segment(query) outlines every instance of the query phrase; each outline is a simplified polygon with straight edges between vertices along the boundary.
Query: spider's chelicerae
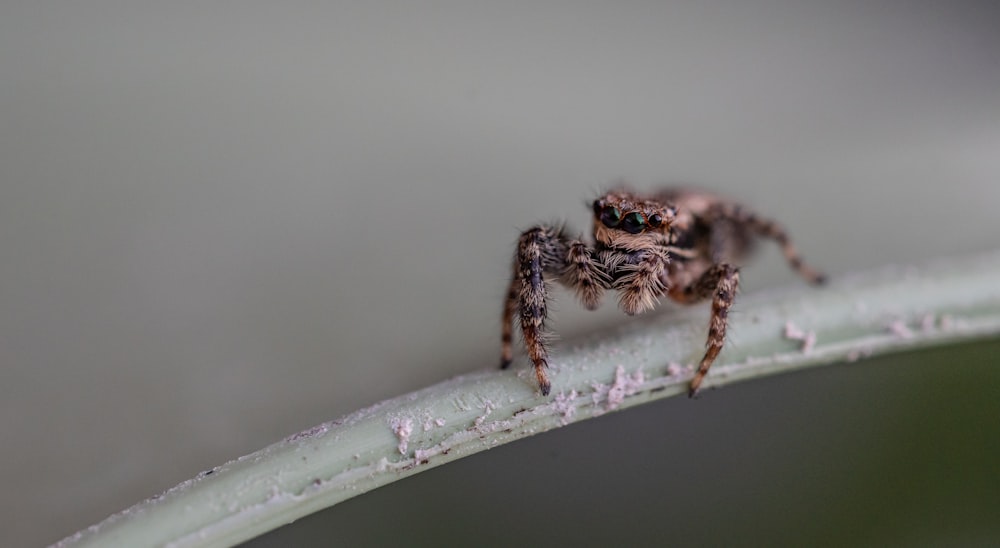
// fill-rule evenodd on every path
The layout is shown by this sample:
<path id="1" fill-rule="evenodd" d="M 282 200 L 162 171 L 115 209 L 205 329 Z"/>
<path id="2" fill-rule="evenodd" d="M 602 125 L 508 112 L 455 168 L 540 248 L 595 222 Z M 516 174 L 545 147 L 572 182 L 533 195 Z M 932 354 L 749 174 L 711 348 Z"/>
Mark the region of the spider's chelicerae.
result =
<path id="1" fill-rule="evenodd" d="M 619 306 L 627 315 L 639 314 L 654 307 L 662 295 L 687 305 L 711 298 L 712 307 L 705 353 L 690 384 L 689 396 L 694 396 L 725 342 L 728 315 L 739 285 L 739 266 L 758 237 L 772 238 L 780 245 L 788 264 L 810 283 L 821 284 L 824 275 L 803 263 L 784 230 L 776 222 L 760 217 L 739 205 L 704 192 L 679 189 L 669 189 L 647 195 L 614 189 L 593 202 L 593 247 L 566 232 L 562 226 L 539 225 L 524 232 L 519 238 L 513 266 L 513 275 L 503 311 L 501 368 L 511 365 L 513 320 L 518 317 L 527 352 L 533 363 L 541 393 L 548 396 L 551 386 L 546 371 L 548 356 L 545 327 L 550 278 L 572 288 L 587 309 L 595 309 L 606 290 L 619 290 Z"/>

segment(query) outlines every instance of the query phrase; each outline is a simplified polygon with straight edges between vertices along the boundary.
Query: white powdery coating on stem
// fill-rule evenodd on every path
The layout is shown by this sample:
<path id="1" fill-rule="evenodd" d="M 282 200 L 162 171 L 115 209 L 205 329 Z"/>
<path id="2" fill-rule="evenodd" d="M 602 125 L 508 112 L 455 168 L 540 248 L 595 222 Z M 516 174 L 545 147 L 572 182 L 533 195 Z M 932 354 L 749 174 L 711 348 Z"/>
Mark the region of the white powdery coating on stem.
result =
<path id="1" fill-rule="evenodd" d="M 391 420 L 390 425 L 393 432 L 399 440 L 398 446 L 398 450 L 401 455 L 406 455 L 409 441 L 409 437 L 413 431 L 413 421 L 409 418 L 401 418 L 397 417 L 392 419 Z"/>
<path id="2" fill-rule="evenodd" d="M 553 405 L 556 412 L 562 416 L 561 420 L 561 424 L 566 425 L 570 422 L 576 411 L 576 407 L 572 402 L 579 396 L 575 389 L 568 394 L 561 392 L 556 395 Z"/>
<path id="3" fill-rule="evenodd" d="M 866 348 L 854 349 L 850 350 L 846 356 L 846 362 L 852 363 L 864 358 L 871 356 L 874 352 L 873 348 L 867 347 Z"/>
<path id="4" fill-rule="evenodd" d="M 433 418 L 429 413 L 424 415 L 422 426 L 423 432 L 428 432 L 437 427 L 443 427 L 446 423 L 445 419 L 441 418 Z"/>
<path id="5" fill-rule="evenodd" d="M 940 318 L 938 323 L 941 330 L 946 332 L 951 331 L 955 327 L 955 323 L 954 319 L 951 315 L 947 314 L 943 314 Z"/>
<path id="6" fill-rule="evenodd" d="M 594 391 L 591 395 L 592 403 L 596 406 L 606 399 L 609 391 L 609 387 L 605 384 L 596 382 L 592 382 L 591 386 Z"/>
<path id="7" fill-rule="evenodd" d="M 483 408 L 485 413 L 474 420 L 474 425 L 479 428 L 489 416 L 496 408 L 492 401 L 486 400 Z"/>
<path id="8" fill-rule="evenodd" d="M 800 341 L 802 343 L 800 349 L 805 354 L 810 353 L 814 348 L 816 341 L 816 335 L 815 331 L 803 331 L 790 321 L 785 323 L 784 332 L 784 337 L 787 339 Z"/>
<path id="9" fill-rule="evenodd" d="M 639 391 L 645 381 L 644 373 L 639 369 L 631 375 L 626 375 L 623 365 L 617 365 L 614 384 L 608 390 L 606 410 L 610 411 L 616 409 L 624 400 L 628 396 L 633 395 Z"/>
<path id="10" fill-rule="evenodd" d="M 934 331 L 936 322 L 937 320 L 934 314 L 925 314 L 921 319 L 920 325 L 923 333 L 930 333 Z"/>
<path id="11" fill-rule="evenodd" d="M 905 339 L 910 339 L 914 337 L 913 333 L 903 320 L 894 320 L 888 327 L 888 331 L 898 338 Z"/>

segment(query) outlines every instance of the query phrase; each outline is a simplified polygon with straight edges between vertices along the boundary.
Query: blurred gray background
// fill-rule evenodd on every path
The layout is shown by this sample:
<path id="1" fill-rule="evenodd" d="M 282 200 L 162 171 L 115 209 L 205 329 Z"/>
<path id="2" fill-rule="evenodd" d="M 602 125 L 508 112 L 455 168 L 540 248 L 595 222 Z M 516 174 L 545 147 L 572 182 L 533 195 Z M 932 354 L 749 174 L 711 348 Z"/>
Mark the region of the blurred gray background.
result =
<path id="1" fill-rule="evenodd" d="M 727 2 L 524 3 L 252 2 L 4 2 L 0 7 L 0 440 L 0 546 L 37 545 L 54 541 L 215 465 L 373 402 L 497 363 L 500 307 L 518 231 L 542 220 L 566 219 L 582 230 L 596 191 L 618 179 L 643 189 L 678 182 L 708 186 L 738 198 L 787 225 L 807 258 L 833 274 L 993 249 L 1000 231 L 1000 5 L 994 2 L 733 1 Z M 361 497 L 254 541 L 255 545 L 404 544 L 550 542 L 802 543 L 983 543 L 1000 538 L 1000 385 L 995 344 L 934 351 L 770 379 L 616 414 L 475 456 Z M 612 303 L 588 315 L 561 291 L 555 326 L 565 340 L 622 320 Z M 745 291 L 798 282 L 769 247 L 744 274 Z"/>

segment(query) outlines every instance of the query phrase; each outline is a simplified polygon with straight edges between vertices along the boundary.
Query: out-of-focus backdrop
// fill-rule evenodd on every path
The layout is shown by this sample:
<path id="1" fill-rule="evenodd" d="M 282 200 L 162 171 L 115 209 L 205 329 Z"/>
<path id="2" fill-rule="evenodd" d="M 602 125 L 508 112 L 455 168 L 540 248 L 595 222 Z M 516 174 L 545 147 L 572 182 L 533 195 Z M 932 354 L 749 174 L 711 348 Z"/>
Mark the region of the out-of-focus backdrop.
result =
<path id="1" fill-rule="evenodd" d="M 995 248 L 1000 238 L 1000 4 L 993 2 L 731 1 L 725 2 L 524 3 L 412 2 L 6 2 L 0 5 L 0 440 L 0 546 L 50 543 L 213 466 L 356 408 L 498 362 L 499 313 L 515 238 L 533 222 L 563 218 L 582 230 L 595 192 L 622 179 L 640 188 L 680 182 L 714 187 L 784 222 L 808 259 L 835 275 L 890 263 L 912 263 Z M 361 497 L 254 541 L 256 546 L 352 544 L 673 543 L 983 543 L 1000 538 L 1000 381 L 997 344 L 938 350 L 769 379 L 616 414 L 472 457 Z M 564 339 L 624 320 L 610 302 L 597 313 L 585 313 L 561 291 L 554 324 Z M 745 291 L 798 282 L 768 246 L 744 273 Z"/>

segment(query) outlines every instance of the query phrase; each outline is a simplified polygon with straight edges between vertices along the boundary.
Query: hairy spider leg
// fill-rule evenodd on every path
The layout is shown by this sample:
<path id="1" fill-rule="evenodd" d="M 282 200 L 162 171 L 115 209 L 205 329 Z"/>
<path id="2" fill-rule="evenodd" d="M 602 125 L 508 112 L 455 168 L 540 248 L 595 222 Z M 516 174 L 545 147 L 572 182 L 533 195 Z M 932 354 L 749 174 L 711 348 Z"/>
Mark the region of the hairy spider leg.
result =
<path id="1" fill-rule="evenodd" d="M 770 219 L 762 218 L 754 213 L 738 205 L 728 203 L 720 205 L 717 209 L 717 213 L 721 218 L 728 219 L 745 226 L 760 236 L 772 239 L 779 245 L 789 266 L 810 283 L 817 285 L 825 283 L 826 277 L 819 271 L 805 263 L 796 249 L 787 233 L 779 223 Z"/>
<path id="2" fill-rule="evenodd" d="M 551 384 L 546 373 L 548 355 L 545 325 L 547 314 L 548 289 L 544 274 L 547 270 L 551 275 L 560 276 L 567 251 L 569 241 L 558 227 L 537 226 L 524 232 L 519 239 L 515 258 L 514 273 L 504 310 L 502 341 L 502 369 L 509 365 L 511 357 L 511 332 L 514 313 L 518 312 L 525 347 L 534 365 L 538 384 L 543 395 L 549 395 Z"/>
<path id="3" fill-rule="evenodd" d="M 729 311 L 734 301 L 739 282 L 739 269 L 732 264 L 714 264 L 691 284 L 671 292 L 670 297 L 688 305 L 710 297 L 712 298 L 712 308 L 706 345 L 707 349 L 689 386 L 688 396 L 693 398 L 723 346 L 726 335 Z"/>
<path id="4" fill-rule="evenodd" d="M 614 288 L 620 290 L 619 301 L 620 308 L 628 315 L 636 315 L 651 309 L 658 303 L 658 298 L 666 291 L 666 286 L 661 278 L 669 259 L 665 252 L 657 252 L 651 251 L 637 254 L 634 264 L 625 264 L 620 269 L 627 273 L 619 278 L 614 283 Z"/>
<path id="5" fill-rule="evenodd" d="M 514 261 L 514 272 L 507 294 L 503 312 L 502 329 L 501 369 L 507 368 L 512 360 L 513 319 L 516 314 L 519 318 L 523 340 L 528 354 L 533 364 L 540 389 L 543 395 L 549 395 L 551 385 L 545 370 L 548 365 L 547 331 L 545 324 L 550 289 L 546 275 L 553 277 L 561 283 L 575 289 L 577 296 L 588 310 L 596 308 L 605 290 L 610 287 L 609 277 L 593 257 L 594 251 L 580 240 L 568 238 L 560 227 L 538 226 L 524 232 L 519 239 Z"/>

